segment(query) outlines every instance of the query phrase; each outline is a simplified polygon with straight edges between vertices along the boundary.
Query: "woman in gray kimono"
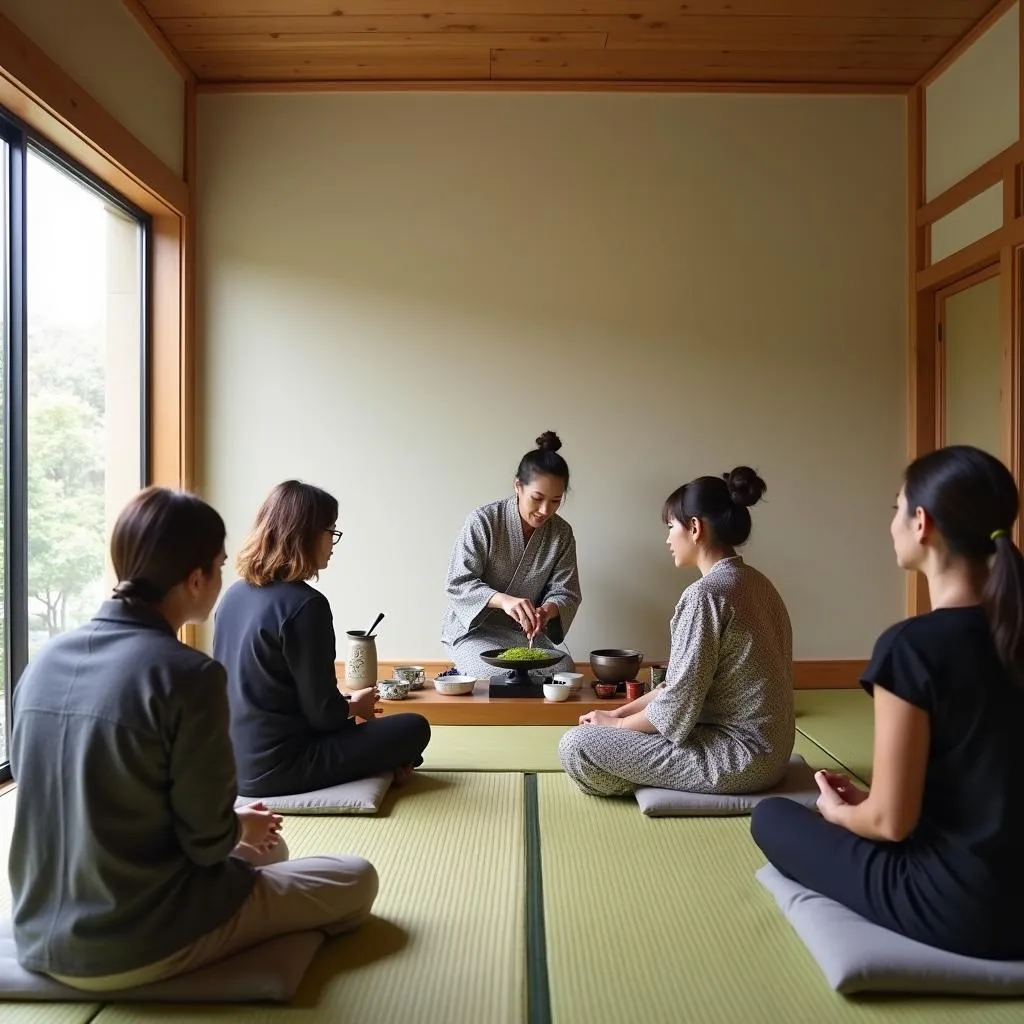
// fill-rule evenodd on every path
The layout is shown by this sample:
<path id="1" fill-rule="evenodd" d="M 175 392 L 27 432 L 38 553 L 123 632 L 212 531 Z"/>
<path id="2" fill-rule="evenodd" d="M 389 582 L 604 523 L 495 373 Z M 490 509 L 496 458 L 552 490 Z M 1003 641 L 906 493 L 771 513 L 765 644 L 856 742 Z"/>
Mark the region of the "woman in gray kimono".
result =
<path id="1" fill-rule="evenodd" d="M 781 781 L 792 752 L 795 735 L 792 660 L 792 632 L 788 611 L 771 581 L 737 555 L 735 549 L 748 539 L 752 525 L 748 506 L 755 504 L 766 490 L 764 482 L 749 467 L 739 467 L 721 477 L 700 477 L 676 490 L 666 501 L 662 516 L 669 529 L 667 543 L 677 568 L 697 566 L 702 577 L 683 591 L 671 623 L 671 653 L 665 684 L 612 712 L 594 711 L 580 717 L 580 725 L 563 735 L 559 750 L 563 767 L 585 793 L 606 796 L 626 795 L 641 785 L 701 793 L 733 794 L 764 791 Z"/>
<path id="2" fill-rule="evenodd" d="M 581 602 L 574 536 L 570 525 L 557 514 L 569 484 L 569 467 L 558 452 L 562 442 L 549 430 L 537 438 L 537 448 L 524 455 L 517 470 L 513 496 L 477 508 L 468 517 L 454 546 L 447 577 L 448 604 L 442 627 L 442 637 L 460 673 L 484 678 L 496 672 L 478 657 L 489 649 L 520 647 L 532 638 L 535 647 L 557 652 Z M 551 672 L 573 668 L 571 658 L 567 655 Z"/>

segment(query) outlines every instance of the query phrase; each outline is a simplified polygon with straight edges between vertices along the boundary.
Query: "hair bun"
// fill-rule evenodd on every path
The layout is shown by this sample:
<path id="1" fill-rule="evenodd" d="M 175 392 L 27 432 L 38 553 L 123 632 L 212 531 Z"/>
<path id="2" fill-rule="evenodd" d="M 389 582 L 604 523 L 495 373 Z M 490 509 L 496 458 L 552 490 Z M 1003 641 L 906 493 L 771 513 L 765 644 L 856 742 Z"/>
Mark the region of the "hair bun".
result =
<path id="1" fill-rule="evenodd" d="M 562 443 L 558 436 L 555 432 L 549 430 L 542 433 L 536 440 L 537 448 L 543 451 L 557 452 L 562 447 Z"/>
<path id="2" fill-rule="evenodd" d="M 730 498 L 734 504 L 746 507 L 756 504 L 762 497 L 766 491 L 766 484 L 751 467 L 744 466 L 734 468 L 731 472 L 722 475 L 726 483 Z"/>

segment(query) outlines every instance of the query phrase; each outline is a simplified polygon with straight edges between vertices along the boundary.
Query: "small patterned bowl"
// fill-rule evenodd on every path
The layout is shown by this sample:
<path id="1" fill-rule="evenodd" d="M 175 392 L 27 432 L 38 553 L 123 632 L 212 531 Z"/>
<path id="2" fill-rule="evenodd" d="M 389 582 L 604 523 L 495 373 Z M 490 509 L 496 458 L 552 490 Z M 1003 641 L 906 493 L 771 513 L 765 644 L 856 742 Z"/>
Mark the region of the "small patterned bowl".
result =
<path id="1" fill-rule="evenodd" d="M 607 683 L 599 682 L 594 684 L 594 691 L 597 697 L 603 699 L 608 699 L 612 698 L 616 695 L 617 687 L 616 683 Z"/>
<path id="2" fill-rule="evenodd" d="M 394 701 L 399 701 L 407 698 L 410 688 L 410 683 L 396 680 L 384 680 L 378 682 L 377 687 L 378 695 L 381 700 Z"/>
<path id="3" fill-rule="evenodd" d="M 452 675 L 434 679 L 434 687 L 438 693 L 451 696 L 468 695 L 472 693 L 475 687 L 476 677 L 461 675 Z"/>
<path id="4" fill-rule="evenodd" d="M 410 690 L 420 690 L 424 684 L 425 676 L 425 671 L 422 666 L 410 665 L 399 665 L 394 668 L 393 674 L 395 680 L 410 683 Z"/>

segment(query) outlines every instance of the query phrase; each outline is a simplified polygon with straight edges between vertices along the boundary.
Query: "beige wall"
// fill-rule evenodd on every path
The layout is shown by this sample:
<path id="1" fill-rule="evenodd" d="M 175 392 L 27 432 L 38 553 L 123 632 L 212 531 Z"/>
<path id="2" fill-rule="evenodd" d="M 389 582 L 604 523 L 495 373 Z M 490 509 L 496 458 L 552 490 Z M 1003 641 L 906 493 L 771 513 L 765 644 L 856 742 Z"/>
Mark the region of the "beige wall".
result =
<path id="1" fill-rule="evenodd" d="M 0 0 L 0 12 L 11 20 L 175 173 L 182 174 L 184 126 L 184 86 L 181 78 L 124 7 L 121 0 Z"/>
<path id="2" fill-rule="evenodd" d="M 1020 66 L 1019 4 L 1014 4 L 999 20 L 927 87 L 925 94 L 926 133 L 925 157 L 926 199 L 932 199 L 1020 138 Z"/>
<path id="3" fill-rule="evenodd" d="M 905 126 L 903 98 L 659 95 L 333 95 L 311 96 L 203 96 L 200 105 L 200 321 L 204 348 L 202 453 L 206 494 L 226 516 L 233 553 L 268 487 L 294 474 L 339 495 L 345 536 L 321 585 L 333 602 L 338 630 L 367 627 L 378 609 L 388 612 L 378 640 L 382 657 L 440 657 L 439 627 L 450 546 L 470 508 L 508 493 L 519 457 L 545 427 L 560 431 L 574 476 L 565 516 L 576 528 L 585 601 L 569 647 L 579 660 L 596 646 L 637 646 L 653 657 L 667 654 L 667 622 L 681 589 L 691 578 L 671 568 L 659 516 L 664 496 L 687 479 L 750 461 L 770 485 L 746 554 L 777 582 L 793 614 L 799 658 L 864 657 L 879 630 L 902 615 L 903 580 L 893 565 L 887 527 L 905 453 Z"/>
<path id="4" fill-rule="evenodd" d="M 1002 378 L 1002 337 L 1000 325 L 1000 282 L 997 276 L 953 294 L 944 300 L 943 331 L 945 355 L 945 442 L 949 444 L 972 444 L 1001 458 L 1006 458 L 1002 448 L 1001 382 Z"/>

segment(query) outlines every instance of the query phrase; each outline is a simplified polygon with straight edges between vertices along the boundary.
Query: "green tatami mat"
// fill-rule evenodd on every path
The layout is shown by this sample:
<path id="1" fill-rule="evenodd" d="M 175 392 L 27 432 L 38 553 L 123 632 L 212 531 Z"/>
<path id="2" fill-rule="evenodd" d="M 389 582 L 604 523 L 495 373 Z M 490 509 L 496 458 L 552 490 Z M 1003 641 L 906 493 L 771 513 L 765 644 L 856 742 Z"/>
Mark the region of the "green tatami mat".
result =
<path id="1" fill-rule="evenodd" d="M 64 1004 L 16 1003 L 0 1001 L 0 1020 L 5 1024 L 86 1024 L 94 1018 L 99 1008 L 99 1003 Z M 11 895 L 7 872 L 7 863 L 13 829 L 16 798 L 14 790 L 0 797 L 0 890 L 0 916 L 9 917 L 11 912 Z"/>
<path id="2" fill-rule="evenodd" d="M 293 1024 L 524 1024 L 526 1017 L 525 969 L 523 776 L 497 773 L 419 774 L 399 795 L 389 794 L 382 816 L 289 817 L 284 830 L 294 859 L 312 853 L 354 853 L 367 857 L 379 870 L 381 886 L 371 922 L 349 936 L 330 940 L 318 955 L 293 1004 L 286 1006 L 239 1005 L 228 1007 L 107 1006 L 96 1019 L 101 1024 L 134 1024 L 172 1020 L 187 1024 L 274 1024 L 275 1020 Z"/>
<path id="3" fill-rule="evenodd" d="M 558 744 L 561 737 L 571 726 L 432 726 L 430 743 L 424 753 L 423 770 L 440 771 L 557 772 L 562 770 L 558 757 Z"/>
<path id="4" fill-rule="evenodd" d="M 424 754 L 423 770 L 439 771 L 562 772 L 558 756 L 558 741 L 571 726 L 433 726 L 430 743 Z M 795 750 L 813 766 L 838 771 L 846 770 L 812 741 L 797 733 Z"/>
<path id="5" fill-rule="evenodd" d="M 795 692 L 796 722 L 797 729 L 834 757 L 849 772 L 866 782 L 870 782 L 873 751 L 873 701 L 861 688 L 853 689 L 799 690 Z"/>
<path id="6" fill-rule="evenodd" d="M 638 813 L 633 799 L 602 799 L 582 795 L 567 776 L 547 773 L 538 777 L 544 908 L 553 1024 L 682 1024 L 1019 1024 L 1024 1018 L 1024 1002 L 909 998 L 851 1001 L 831 991 L 816 965 L 769 895 L 752 876 L 765 861 L 749 835 L 749 818 L 646 819 Z"/>
<path id="7" fill-rule="evenodd" d="M 810 739 L 797 732 L 794 743 L 794 753 L 801 755 L 810 766 L 816 770 L 821 769 L 838 772 L 846 771 L 841 764 Z"/>

